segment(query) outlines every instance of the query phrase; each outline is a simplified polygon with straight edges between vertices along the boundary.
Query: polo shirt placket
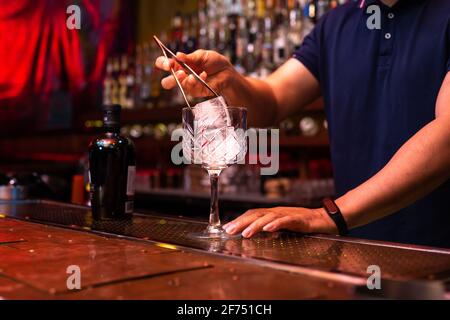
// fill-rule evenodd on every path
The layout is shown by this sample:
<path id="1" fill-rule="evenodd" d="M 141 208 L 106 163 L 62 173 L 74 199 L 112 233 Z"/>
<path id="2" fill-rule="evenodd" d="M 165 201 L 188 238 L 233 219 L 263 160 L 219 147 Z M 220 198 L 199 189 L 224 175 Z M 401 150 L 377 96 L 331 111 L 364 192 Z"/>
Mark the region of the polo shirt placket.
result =
<path id="1" fill-rule="evenodd" d="M 393 9 L 388 9 L 382 5 L 381 10 L 381 19 L 382 23 L 381 25 L 382 33 L 380 39 L 380 43 L 379 62 L 378 66 L 383 69 L 384 68 L 389 68 L 392 62 L 392 57 L 394 49 L 395 37 L 395 14 L 393 13 Z M 390 14 L 392 18 L 388 18 Z"/>

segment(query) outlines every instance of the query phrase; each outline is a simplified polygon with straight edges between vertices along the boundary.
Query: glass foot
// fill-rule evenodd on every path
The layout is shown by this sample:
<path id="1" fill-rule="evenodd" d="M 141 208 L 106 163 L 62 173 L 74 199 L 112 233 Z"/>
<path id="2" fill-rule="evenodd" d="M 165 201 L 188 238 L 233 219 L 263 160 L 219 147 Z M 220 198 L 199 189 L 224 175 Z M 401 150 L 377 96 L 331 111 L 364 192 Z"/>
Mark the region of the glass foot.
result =
<path id="1" fill-rule="evenodd" d="M 241 234 L 233 235 L 228 234 L 222 227 L 223 226 L 208 226 L 208 227 L 205 231 L 201 232 L 192 233 L 188 234 L 189 238 L 205 240 L 224 240 L 237 239 L 241 238 Z"/>

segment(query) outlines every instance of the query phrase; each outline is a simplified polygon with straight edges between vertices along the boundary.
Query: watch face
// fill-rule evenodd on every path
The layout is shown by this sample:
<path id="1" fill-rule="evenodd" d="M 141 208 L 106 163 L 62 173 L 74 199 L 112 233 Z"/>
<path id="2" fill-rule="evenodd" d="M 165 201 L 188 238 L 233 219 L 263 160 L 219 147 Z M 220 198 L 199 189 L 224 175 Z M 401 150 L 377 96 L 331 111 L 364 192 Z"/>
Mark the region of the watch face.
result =
<path id="1" fill-rule="evenodd" d="M 335 203 L 330 199 L 325 199 L 324 201 L 324 205 L 329 213 L 329 214 L 334 215 L 335 215 L 339 213 L 339 209 Z"/>

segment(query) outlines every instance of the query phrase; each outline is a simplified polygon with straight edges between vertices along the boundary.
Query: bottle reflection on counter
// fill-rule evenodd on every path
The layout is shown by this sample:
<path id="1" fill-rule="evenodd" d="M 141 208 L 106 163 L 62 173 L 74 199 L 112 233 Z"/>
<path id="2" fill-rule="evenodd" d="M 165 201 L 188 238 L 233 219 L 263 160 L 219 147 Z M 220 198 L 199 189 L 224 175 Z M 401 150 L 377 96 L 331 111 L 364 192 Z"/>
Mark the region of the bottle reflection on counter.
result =
<path id="1" fill-rule="evenodd" d="M 119 220 L 130 219 L 134 208 L 134 198 L 135 188 L 134 183 L 136 172 L 136 165 L 134 145 L 132 141 L 126 137 L 120 135 L 120 121 L 121 105 L 108 105 L 103 107 L 104 117 L 104 134 L 96 139 L 91 143 L 89 148 L 90 186 L 92 213 L 95 220 Z"/>

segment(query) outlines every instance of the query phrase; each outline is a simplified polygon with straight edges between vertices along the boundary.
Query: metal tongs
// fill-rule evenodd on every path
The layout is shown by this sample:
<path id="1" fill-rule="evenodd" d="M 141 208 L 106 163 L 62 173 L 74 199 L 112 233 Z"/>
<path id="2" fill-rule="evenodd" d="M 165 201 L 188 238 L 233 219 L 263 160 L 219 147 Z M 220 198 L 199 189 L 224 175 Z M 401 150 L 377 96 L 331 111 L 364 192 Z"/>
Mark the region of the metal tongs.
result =
<path id="1" fill-rule="evenodd" d="M 176 55 L 168 48 L 155 36 L 153 36 L 155 41 L 160 48 L 168 62 L 169 59 L 168 54 L 181 66 L 191 74 L 201 83 L 214 95 L 217 97 L 221 96 L 205 82 L 195 71 L 184 62 L 178 59 Z M 192 108 L 182 87 L 180 82 L 177 77 L 172 67 L 171 72 L 189 108 L 193 109 Z"/>

